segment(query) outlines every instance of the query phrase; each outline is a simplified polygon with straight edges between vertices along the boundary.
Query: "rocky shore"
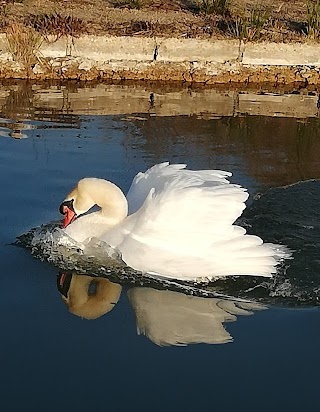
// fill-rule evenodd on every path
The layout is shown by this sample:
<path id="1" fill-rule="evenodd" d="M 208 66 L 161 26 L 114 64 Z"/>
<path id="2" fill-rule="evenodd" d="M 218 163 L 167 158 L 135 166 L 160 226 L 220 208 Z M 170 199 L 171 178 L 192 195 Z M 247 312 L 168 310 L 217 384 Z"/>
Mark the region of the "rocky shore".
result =
<path id="1" fill-rule="evenodd" d="M 5 34 L 0 34 L 0 78 L 27 78 L 39 80 L 53 79 L 58 80 L 76 79 L 81 80 L 133 80 L 168 81 L 209 84 L 236 83 L 270 83 L 276 85 L 296 83 L 316 85 L 320 83 L 320 45 L 316 43 L 275 43 L 269 42 L 251 43 L 235 40 L 187 39 L 154 37 L 102 36 L 86 35 L 76 38 L 66 36 L 57 40 L 52 36 L 41 43 L 34 53 L 36 62 L 26 69 L 24 63 L 16 58 Z"/>

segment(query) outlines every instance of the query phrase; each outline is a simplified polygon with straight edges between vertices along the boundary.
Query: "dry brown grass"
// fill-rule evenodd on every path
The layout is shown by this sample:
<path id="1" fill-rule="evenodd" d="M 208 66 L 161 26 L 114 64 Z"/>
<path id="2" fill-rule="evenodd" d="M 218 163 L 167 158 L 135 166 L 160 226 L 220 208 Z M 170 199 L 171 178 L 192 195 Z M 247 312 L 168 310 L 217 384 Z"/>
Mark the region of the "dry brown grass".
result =
<path id="1" fill-rule="evenodd" d="M 258 35 L 248 37 L 254 37 L 254 41 L 261 39 L 269 41 L 286 42 L 304 42 L 312 39 L 311 30 L 305 31 L 309 26 L 308 21 L 307 2 L 314 2 L 318 0 L 208 0 L 204 1 L 200 0 L 19 0 L 20 4 L 16 2 L 6 4 L 0 24 L 0 28 L 9 26 L 13 22 L 28 23 L 43 34 L 55 34 L 58 38 L 62 32 L 72 36 L 86 33 L 96 35 L 105 34 L 119 36 L 123 35 L 176 37 L 183 38 L 211 38 L 215 39 L 235 37 L 230 28 L 230 21 L 237 22 L 242 18 L 245 24 L 250 17 L 251 11 L 261 5 L 271 10 L 270 18 Z M 227 5 L 226 9 L 220 10 L 211 5 Z M 210 14 L 206 12 L 206 8 L 200 6 L 204 4 L 209 5 Z"/>
<path id="2" fill-rule="evenodd" d="M 14 23 L 6 29 L 6 36 L 9 50 L 12 55 L 14 60 L 21 64 L 27 71 L 31 70 L 33 65 L 40 61 L 40 56 L 39 50 L 43 40 L 42 36 L 36 31 L 32 27 L 27 27 L 19 23 Z"/>
<path id="3" fill-rule="evenodd" d="M 320 0 L 307 0 L 307 31 L 308 37 L 314 40 L 318 39 L 320 34 Z"/>
<path id="4" fill-rule="evenodd" d="M 25 24 L 31 27 L 47 39 L 48 35 L 54 35 L 58 39 L 64 36 L 78 37 L 82 34 L 86 34 L 86 28 L 84 23 L 82 19 L 68 15 L 62 15 L 59 13 L 51 13 L 47 14 L 46 13 L 42 14 L 32 14 L 28 15 L 25 19 Z"/>

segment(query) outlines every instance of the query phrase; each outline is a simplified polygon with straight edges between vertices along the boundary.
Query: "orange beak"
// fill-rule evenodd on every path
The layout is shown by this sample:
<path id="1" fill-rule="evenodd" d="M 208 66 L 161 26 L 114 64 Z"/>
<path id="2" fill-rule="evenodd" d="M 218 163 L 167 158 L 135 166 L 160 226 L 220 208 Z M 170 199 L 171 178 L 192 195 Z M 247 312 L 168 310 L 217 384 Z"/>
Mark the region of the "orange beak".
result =
<path id="1" fill-rule="evenodd" d="M 59 273 L 57 276 L 57 287 L 60 293 L 66 298 L 68 298 L 68 291 L 69 291 L 72 278 L 73 275 L 60 272 Z"/>
<path id="2" fill-rule="evenodd" d="M 66 206 L 65 207 L 66 212 L 64 213 L 63 228 L 67 227 L 68 225 L 74 221 L 77 217 L 77 216 L 74 211 L 73 211 Z"/>
<path id="3" fill-rule="evenodd" d="M 60 213 L 64 215 L 64 218 L 62 227 L 65 228 L 77 218 L 77 215 L 73 209 L 73 200 L 69 201 L 65 201 L 61 204 L 59 209 Z"/>

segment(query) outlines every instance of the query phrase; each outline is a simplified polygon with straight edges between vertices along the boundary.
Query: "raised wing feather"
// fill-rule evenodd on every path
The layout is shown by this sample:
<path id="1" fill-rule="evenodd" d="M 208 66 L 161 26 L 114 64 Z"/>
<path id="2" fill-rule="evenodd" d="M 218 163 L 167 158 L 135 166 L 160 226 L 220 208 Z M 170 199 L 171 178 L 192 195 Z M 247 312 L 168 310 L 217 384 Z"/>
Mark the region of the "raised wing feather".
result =
<path id="1" fill-rule="evenodd" d="M 230 182 L 226 178 L 231 176 L 231 173 L 219 170 L 205 170 L 197 171 L 187 170 L 185 164 L 174 164 L 170 165 L 169 162 L 163 162 L 152 167 L 145 172 L 139 172 L 135 177 L 128 192 L 127 197 L 129 208 L 129 214 L 136 212 L 142 205 L 151 189 L 155 188 L 157 192 L 161 192 L 168 183 L 177 177 L 181 178 L 180 182 L 183 186 L 184 184 L 183 178 L 186 182 L 189 178 L 193 180 L 193 185 L 201 185 L 205 182 L 215 182 L 221 184 Z"/>
<path id="2" fill-rule="evenodd" d="M 164 163 L 155 166 L 145 173 L 141 173 L 136 176 L 128 194 L 130 210 L 138 210 L 121 224 L 109 231 L 103 239 L 121 251 L 124 261 L 131 266 L 147 272 L 151 271 L 166 276 L 188 279 L 200 276 L 210 278 L 222 276 L 241 274 L 270 276 L 275 270 L 274 250 L 270 247 L 265 246 L 260 238 L 256 236 L 246 235 L 245 229 L 233 224 L 243 211 L 248 194 L 245 189 L 238 185 L 232 184 L 226 179 L 231 173 L 220 171 L 194 171 L 186 170 L 184 165 L 171 165 Z"/>

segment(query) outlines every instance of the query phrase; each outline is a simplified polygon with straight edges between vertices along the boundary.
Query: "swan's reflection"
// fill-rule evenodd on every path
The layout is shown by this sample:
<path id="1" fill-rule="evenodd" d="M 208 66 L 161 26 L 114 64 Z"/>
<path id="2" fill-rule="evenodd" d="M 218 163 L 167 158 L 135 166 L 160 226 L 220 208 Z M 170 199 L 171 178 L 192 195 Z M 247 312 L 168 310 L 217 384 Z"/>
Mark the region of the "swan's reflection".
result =
<path id="1" fill-rule="evenodd" d="M 142 287 L 134 287 L 128 291 L 128 297 L 136 316 L 137 332 L 146 336 L 153 342 L 159 346 L 172 345 L 183 345 L 199 343 L 218 344 L 231 342 L 233 338 L 226 330 L 223 323 L 236 321 L 238 315 L 251 315 L 253 311 L 265 309 L 265 306 L 254 303 L 226 300 L 219 298 L 208 298 L 188 296 L 179 292 Z M 121 286 L 106 279 L 81 275 L 71 275 L 59 274 L 57 282 L 59 292 L 73 314 L 88 319 L 95 319 L 113 309 L 120 296 Z"/>
<path id="2" fill-rule="evenodd" d="M 121 285 L 114 283 L 104 278 L 93 277 L 82 275 L 76 275 L 60 273 L 57 278 L 57 286 L 62 298 L 69 308 L 69 311 L 75 315 L 88 319 L 95 319 L 112 310 L 118 301 L 122 289 Z"/>
<path id="3" fill-rule="evenodd" d="M 199 343 L 216 344 L 227 343 L 233 340 L 232 336 L 227 332 L 223 324 L 225 322 L 237 321 L 236 315 L 251 315 L 253 310 L 260 310 L 266 308 L 257 304 L 242 302 L 237 302 L 215 298 L 206 298 L 191 296 L 172 291 L 157 290 L 149 288 L 134 288 L 128 291 L 128 296 L 136 315 L 137 330 L 139 334 L 143 334 L 156 344 L 160 346 L 169 345 L 183 345 Z"/>

